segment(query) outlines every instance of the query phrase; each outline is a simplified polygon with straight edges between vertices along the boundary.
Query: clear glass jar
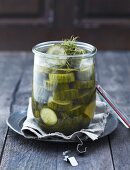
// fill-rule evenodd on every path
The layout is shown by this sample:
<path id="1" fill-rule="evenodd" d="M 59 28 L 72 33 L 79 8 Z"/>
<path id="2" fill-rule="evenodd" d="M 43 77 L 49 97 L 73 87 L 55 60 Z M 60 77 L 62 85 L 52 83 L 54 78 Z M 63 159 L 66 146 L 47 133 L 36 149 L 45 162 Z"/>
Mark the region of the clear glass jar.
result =
<path id="1" fill-rule="evenodd" d="M 46 42 L 34 46 L 32 50 L 34 54 L 34 63 L 33 80 L 32 101 L 32 105 L 33 113 L 35 117 L 39 122 L 40 127 L 48 133 L 55 132 L 61 132 L 66 135 L 70 135 L 72 133 L 88 126 L 94 115 L 95 109 L 96 92 L 95 83 L 95 58 L 97 50 L 95 47 L 89 44 L 81 42 L 76 42 L 76 45 L 80 48 L 87 50 L 87 54 L 73 55 L 52 55 L 45 53 L 51 45 L 62 43 L 62 41 L 50 41 Z"/>

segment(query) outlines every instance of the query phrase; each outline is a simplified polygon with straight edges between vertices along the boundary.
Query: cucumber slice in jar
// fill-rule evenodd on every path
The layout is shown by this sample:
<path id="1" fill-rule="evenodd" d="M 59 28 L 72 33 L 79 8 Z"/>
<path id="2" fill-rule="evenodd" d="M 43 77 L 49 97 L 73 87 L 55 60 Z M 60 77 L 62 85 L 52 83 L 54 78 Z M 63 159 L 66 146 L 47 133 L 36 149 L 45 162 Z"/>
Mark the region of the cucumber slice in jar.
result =
<path id="1" fill-rule="evenodd" d="M 90 121 L 93 117 L 94 113 L 96 105 L 96 104 L 95 100 L 93 101 L 87 105 L 85 110 L 84 113 L 86 115 L 90 118 Z"/>
<path id="2" fill-rule="evenodd" d="M 33 93 L 35 100 L 39 103 L 45 103 L 49 100 L 48 99 L 51 94 L 51 92 L 46 90 L 45 88 L 44 90 L 44 87 L 40 85 L 34 84 L 33 85 Z"/>
<path id="3" fill-rule="evenodd" d="M 78 103 L 85 104 L 89 103 L 92 99 L 93 95 L 94 97 L 95 92 L 95 88 L 92 89 L 81 95 L 76 99 L 80 102 Z"/>
<path id="4" fill-rule="evenodd" d="M 55 91 L 53 92 L 53 96 L 55 100 L 63 100 L 61 101 L 66 100 L 72 100 L 78 97 L 79 95 L 79 93 L 77 89 L 69 89 L 69 90 Z"/>
<path id="5" fill-rule="evenodd" d="M 77 71 L 77 69 L 73 68 L 58 68 L 57 71 L 57 73 L 61 73 L 64 74 Z"/>
<path id="6" fill-rule="evenodd" d="M 69 73 L 65 74 L 49 74 L 49 80 L 53 82 L 62 83 L 68 83 L 76 81 L 75 80 L 75 78 L 74 73 Z"/>
<path id="7" fill-rule="evenodd" d="M 69 89 L 69 84 L 68 83 L 56 84 L 58 83 L 51 81 L 47 80 L 43 82 L 44 86 L 45 89 L 49 91 L 58 90 L 64 90 Z"/>
<path id="8" fill-rule="evenodd" d="M 47 63 L 53 65 L 62 66 L 66 64 L 66 61 L 67 57 L 65 57 L 66 54 L 64 48 L 59 44 L 55 45 L 54 45 L 50 47 L 46 53 L 51 55 L 64 56 L 59 58 L 47 59 Z"/>
<path id="9" fill-rule="evenodd" d="M 52 72 L 53 68 L 48 65 L 45 63 L 42 65 L 35 65 L 34 68 L 34 72 L 38 73 L 42 73 L 47 74 L 51 72 Z"/>
<path id="10" fill-rule="evenodd" d="M 56 124 L 58 120 L 55 112 L 49 108 L 43 108 L 40 113 L 41 118 L 42 120 L 46 125 L 51 126 Z"/>
<path id="11" fill-rule="evenodd" d="M 59 44 L 55 45 L 54 45 L 49 48 L 47 52 L 47 54 L 58 55 L 65 55 L 65 51 L 63 47 Z"/>
<path id="12" fill-rule="evenodd" d="M 92 77 L 93 72 L 92 67 L 93 66 L 87 66 L 87 67 L 83 69 L 79 69 L 81 70 L 76 72 L 76 76 L 77 80 L 84 81 L 90 80 Z"/>
<path id="13" fill-rule="evenodd" d="M 48 79 L 48 74 L 44 73 L 34 72 L 33 81 L 34 82 L 40 85 L 42 85 L 44 80 Z"/>
<path id="14" fill-rule="evenodd" d="M 93 80 L 90 80 L 86 81 L 75 81 L 74 86 L 74 88 L 79 89 L 89 89 L 94 87 L 95 85 L 95 81 Z"/>
<path id="15" fill-rule="evenodd" d="M 82 59 L 82 61 L 80 65 L 80 69 L 76 74 L 76 76 L 77 80 L 84 81 L 90 80 L 91 79 L 93 74 L 94 74 L 94 67 L 93 60 L 91 59 Z"/>
<path id="16" fill-rule="evenodd" d="M 80 66 L 82 59 L 80 58 L 69 58 L 68 60 L 70 64 L 73 69 L 76 68 L 74 69 L 79 69 L 80 67 Z"/>
<path id="17" fill-rule="evenodd" d="M 69 112 L 71 117 L 78 116 L 82 114 L 83 112 L 83 107 L 80 105 L 76 105 L 78 106 L 74 106 Z"/>
<path id="18" fill-rule="evenodd" d="M 72 105 L 73 104 L 69 101 L 62 101 L 54 100 L 53 97 L 50 97 L 48 101 L 48 107 L 54 110 L 59 111 L 67 111 L 71 109 Z"/>
<path id="19" fill-rule="evenodd" d="M 43 86 L 46 90 L 51 91 L 52 91 L 56 88 L 57 84 L 52 82 L 48 80 L 47 80 L 43 82 Z"/>

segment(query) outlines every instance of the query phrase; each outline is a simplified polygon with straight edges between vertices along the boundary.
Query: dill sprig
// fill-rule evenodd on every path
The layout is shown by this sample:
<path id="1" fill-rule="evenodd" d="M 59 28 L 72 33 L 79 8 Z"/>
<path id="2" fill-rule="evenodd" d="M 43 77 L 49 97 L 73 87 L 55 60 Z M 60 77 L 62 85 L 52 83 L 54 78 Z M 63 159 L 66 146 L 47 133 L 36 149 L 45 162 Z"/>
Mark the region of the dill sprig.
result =
<path id="1" fill-rule="evenodd" d="M 71 36 L 70 39 L 65 39 L 62 44 L 61 44 L 65 51 L 65 54 L 68 55 L 85 54 L 86 52 L 86 50 L 82 49 L 78 47 L 77 48 L 76 41 L 78 38 L 78 37 Z"/>

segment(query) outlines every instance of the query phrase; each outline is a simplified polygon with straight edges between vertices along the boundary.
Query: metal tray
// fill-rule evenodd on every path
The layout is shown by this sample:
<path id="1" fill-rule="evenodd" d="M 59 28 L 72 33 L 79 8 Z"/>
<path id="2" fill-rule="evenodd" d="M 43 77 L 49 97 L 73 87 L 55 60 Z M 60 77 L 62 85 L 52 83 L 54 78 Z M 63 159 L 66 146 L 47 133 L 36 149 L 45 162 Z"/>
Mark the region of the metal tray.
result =
<path id="1" fill-rule="evenodd" d="M 23 136 L 21 132 L 21 130 L 24 120 L 25 122 L 26 116 L 26 110 L 22 111 L 21 111 L 11 114 L 7 121 L 7 125 L 14 131 L 19 134 Z M 113 114 L 109 114 L 104 132 L 99 138 L 105 137 L 106 136 L 110 134 L 116 129 L 118 125 L 118 121 L 117 117 Z M 55 137 L 57 138 L 52 137 L 54 138 L 50 137 L 52 138 L 42 139 L 34 138 L 37 140 L 39 140 L 51 142 L 79 142 L 79 141 L 75 139 L 76 140 L 67 140 L 59 138 Z M 81 140 L 84 141 L 88 141 L 91 139 L 87 139 L 87 140 L 82 137 Z"/>

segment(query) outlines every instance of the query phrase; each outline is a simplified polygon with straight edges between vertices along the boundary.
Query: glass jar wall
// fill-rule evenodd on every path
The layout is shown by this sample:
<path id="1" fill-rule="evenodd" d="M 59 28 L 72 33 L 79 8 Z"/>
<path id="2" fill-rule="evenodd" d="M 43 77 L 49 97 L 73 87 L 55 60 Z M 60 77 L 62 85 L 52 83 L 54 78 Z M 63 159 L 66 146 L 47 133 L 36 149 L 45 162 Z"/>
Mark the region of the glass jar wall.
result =
<path id="1" fill-rule="evenodd" d="M 85 54 L 75 55 L 61 55 L 63 54 L 58 55 L 46 54 L 47 50 L 53 45 L 62 43 L 62 41 L 50 41 L 52 42 L 47 42 L 36 45 L 33 49 L 34 55 L 34 63 L 33 80 L 32 101 L 32 105 L 33 113 L 35 117 L 38 121 L 41 128 L 48 133 L 53 132 L 61 132 L 66 135 L 70 135 L 72 133 L 88 126 L 94 115 L 95 109 L 96 92 L 95 83 L 95 62 L 96 48 L 89 44 L 80 42 L 76 42 L 76 44 L 79 48 L 87 50 Z"/>

